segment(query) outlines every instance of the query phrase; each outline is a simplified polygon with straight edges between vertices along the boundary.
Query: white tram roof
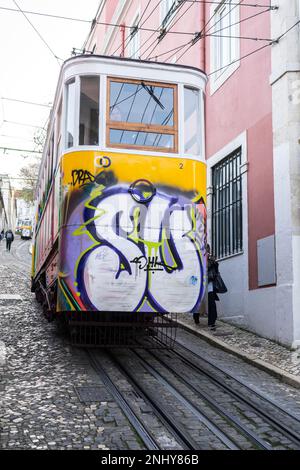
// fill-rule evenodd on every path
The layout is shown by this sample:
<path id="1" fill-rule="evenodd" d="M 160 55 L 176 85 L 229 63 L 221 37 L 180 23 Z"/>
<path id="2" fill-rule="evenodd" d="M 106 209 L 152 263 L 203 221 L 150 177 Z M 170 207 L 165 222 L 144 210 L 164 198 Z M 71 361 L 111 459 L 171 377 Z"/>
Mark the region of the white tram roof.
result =
<path id="1" fill-rule="evenodd" d="M 184 65 L 150 61 L 117 57 L 85 54 L 71 58 L 65 61 L 62 67 L 59 83 L 63 77 L 64 81 L 73 76 L 81 74 L 99 74 L 129 78 L 144 79 L 168 82 L 177 83 L 183 83 L 193 85 L 203 89 L 206 83 L 206 74 L 198 68 Z"/>

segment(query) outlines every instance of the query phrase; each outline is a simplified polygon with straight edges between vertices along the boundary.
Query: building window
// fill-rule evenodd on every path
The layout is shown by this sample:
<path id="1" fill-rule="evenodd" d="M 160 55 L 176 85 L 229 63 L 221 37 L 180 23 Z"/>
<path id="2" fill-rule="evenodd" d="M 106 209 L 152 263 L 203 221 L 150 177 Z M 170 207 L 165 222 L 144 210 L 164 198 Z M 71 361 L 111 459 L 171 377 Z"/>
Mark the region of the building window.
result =
<path id="1" fill-rule="evenodd" d="M 241 163 L 241 147 L 233 152 L 212 168 L 212 183 L 213 187 L 212 204 L 212 250 L 215 257 L 219 259 L 242 252 L 243 247 L 242 230 L 242 186 Z"/>
<path id="2" fill-rule="evenodd" d="M 163 29 L 167 28 L 175 14 L 181 3 L 183 3 L 183 0 L 162 0 L 161 5 L 161 25 Z"/>
<path id="3" fill-rule="evenodd" d="M 131 26 L 129 36 L 127 40 L 129 41 L 128 44 L 128 56 L 133 59 L 138 59 L 139 57 L 138 55 L 140 47 L 140 36 L 138 27 L 139 21 L 139 15 L 137 15 Z"/>
<path id="4" fill-rule="evenodd" d="M 234 72 L 239 65 L 238 61 L 240 52 L 239 51 L 239 7 L 236 1 L 230 0 L 226 0 L 221 2 L 217 7 L 212 10 L 212 14 L 214 19 L 214 26 L 212 31 L 211 44 L 211 69 L 213 85 L 217 88 Z"/>
<path id="5" fill-rule="evenodd" d="M 99 145 L 99 76 L 87 76 L 80 78 L 80 110 L 79 133 L 79 145 Z"/>
<path id="6" fill-rule="evenodd" d="M 107 131 L 106 138 L 108 146 L 124 148 L 133 147 L 137 149 L 176 152 L 178 147 L 177 110 L 177 86 L 145 81 L 116 79 L 108 78 L 108 88 L 109 98 L 107 102 Z"/>

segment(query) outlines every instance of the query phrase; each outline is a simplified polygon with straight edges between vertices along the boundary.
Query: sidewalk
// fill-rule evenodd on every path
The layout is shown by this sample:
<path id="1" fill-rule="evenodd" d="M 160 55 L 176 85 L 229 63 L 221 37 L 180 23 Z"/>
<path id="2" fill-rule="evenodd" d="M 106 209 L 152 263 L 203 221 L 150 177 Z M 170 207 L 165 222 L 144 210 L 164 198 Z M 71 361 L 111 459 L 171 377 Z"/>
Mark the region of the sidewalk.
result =
<path id="1" fill-rule="evenodd" d="M 252 364 L 270 373 L 283 381 L 295 387 L 300 388 L 300 350 L 292 351 L 274 342 L 220 320 L 217 321 L 217 330 L 213 332 L 207 329 L 207 317 L 200 317 L 200 325 L 195 325 L 191 314 L 183 314 L 181 313 L 177 315 L 178 323 L 185 329 L 201 337 L 201 338 L 226 351 L 242 358 L 247 362 Z"/>

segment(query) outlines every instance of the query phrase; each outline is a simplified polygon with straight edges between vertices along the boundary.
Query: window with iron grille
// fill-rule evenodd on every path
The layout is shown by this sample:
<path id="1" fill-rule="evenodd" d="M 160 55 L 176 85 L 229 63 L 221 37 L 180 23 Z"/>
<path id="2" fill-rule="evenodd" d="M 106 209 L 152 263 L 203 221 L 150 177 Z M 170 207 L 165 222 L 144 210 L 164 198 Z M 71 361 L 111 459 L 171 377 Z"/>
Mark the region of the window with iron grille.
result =
<path id="1" fill-rule="evenodd" d="M 240 147 L 212 168 L 212 183 L 213 187 L 212 206 L 212 253 L 218 259 L 242 252 L 243 247 L 242 230 L 242 186 L 241 163 L 241 149 Z"/>

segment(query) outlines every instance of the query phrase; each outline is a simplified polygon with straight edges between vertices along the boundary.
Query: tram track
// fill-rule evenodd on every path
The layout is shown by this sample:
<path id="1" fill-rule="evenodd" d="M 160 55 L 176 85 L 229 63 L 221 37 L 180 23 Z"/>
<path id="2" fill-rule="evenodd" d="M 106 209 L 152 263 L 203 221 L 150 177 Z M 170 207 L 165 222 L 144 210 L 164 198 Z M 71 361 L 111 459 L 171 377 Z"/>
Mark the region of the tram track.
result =
<path id="1" fill-rule="evenodd" d="M 208 359 L 201 356 L 194 351 L 187 347 L 177 339 L 176 344 L 181 348 L 195 357 L 200 361 L 207 364 L 220 373 L 225 376 L 237 383 L 238 385 L 243 387 L 254 396 L 271 406 L 279 412 L 283 413 L 285 417 L 291 418 L 300 427 L 300 418 L 298 418 L 293 414 L 291 413 L 285 408 L 266 395 L 259 392 L 252 386 L 248 384 L 243 380 L 231 374 L 228 370 L 224 370 L 220 367 L 214 362 Z M 299 437 L 300 435 L 300 429 L 299 430 Z"/>
<path id="2" fill-rule="evenodd" d="M 128 401 L 116 386 L 111 379 L 109 375 L 102 366 L 98 358 L 98 354 L 88 349 L 86 351 L 89 357 L 91 363 L 93 367 L 108 390 L 112 395 L 129 421 L 144 444 L 147 449 L 152 450 L 160 450 L 160 447 L 151 434 L 146 428 L 137 415 L 133 408 Z"/>
<path id="3" fill-rule="evenodd" d="M 115 357 L 117 356 L 113 353 L 113 358 L 115 362 L 124 375 L 127 376 L 138 392 L 142 392 L 143 395 L 151 405 L 156 412 L 159 418 L 163 418 L 163 422 L 166 423 L 176 439 L 183 443 L 184 449 L 193 450 L 199 449 L 200 442 L 196 442 L 195 438 L 191 436 L 191 431 L 185 428 L 179 420 L 168 413 L 168 409 L 161 401 L 159 394 L 154 395 L 149 393 L 144 385 L 137 381 L 133 374 L 128 371 L 128 368 L 121 364 L 120 360 Z M 183 396 L 181 392 L 156 370 L 150 365 L 143 361 L 143 365 L 149 374 L 155 378 L 159 384 L 164 386 L 171 395 L 176 399 L 193 415 L 229 449 L 234 450 L 238 450 L 238 447 L 235 442 L 228 437 L 210 418 L 187 398 Z"/>
<path id="4" fill-rule="evenodd" d="M 114 365 L 122 375 L 123 378 L 130 383 L 137 395 L 142 398 L 163 425 L 174 438 L 181 448 L 187 450 L 199 450 L 203 447 L 201 442 L 194 435 L 194 431 L 187 427 L 181 419 L 170 411 L 170 407 L 162 400 L 160 394 L 147 386 L 146 381 L 142 381 L 127 363 L 126 358 L 122 361 L 123 354 L 118 354 L 114 351 L 107 351 L 108 356 Z M 131 350 L 130 354 L 135 356 L 142 365 L 148 375 L 152 377 L 157 383 L 155 390 L 163 386 L 166 391 L 173 397 L 172 401 L 177 401 L 183 409 L 201 424 L 207 436 L 211 436 L 222 444 L 223 448 L 233 450 L 237 450 L 245 448 L 226 432 L 222 428 L 220 424 L 214 421 L 214 417 L 210 415 L 197 404 L 184 394 L 169 380 L 150 364 L 146 361 L 134 350 Z M 154 438 L 154 444 L 152 432 L 146 429 L 140 418 L 136 419 L 137 417 L 132 405 L 124 396 L 122 392 L 118 389 L 102 366 L 99 361 L 99 350 L 87 350 L 92 365 L 105 385 L 112 394 L 131 424 L 134 428 L 147 449 L 161 449 L 160 445 Z M 250 431 L 243 430 L 245 441 L 252 443 L 252 448 L 268 449 L 271 447 L 260 439 Z M 236 421 L 234 428 L 242 432 L 241 428 Z M 229 423 L 229 416 L 223 415 Z"/>
<path id="5" fill-rule="evenodd" d="M 232 414 L 228 412 L 207 395 L 203 393 L 182 376 L 181 374 L 176 371 L 175 367 L 170 366 L 167 362 L 158 357 L 152 350 L 149 354 L 153 357 L 165 368 L 172 372 L 173 376 L 179 381 L 183 384 L 196 395 L 207 403 L 213 410 L 224 418 L 228 422 L 239 431 L 248 439 L 253 443 L 254 447 L 265 450 L 270 450 L 271 446 L 257 434 L 247 427 L 241 423 L 242 422 Z M 138 352 L 134 350 L 134 353 L 145 363 L 154 370 L 153 366 L 150 366 L 148 361 L 145 360 Z"/>
<path id="6" fill-rule="evenodd" d="M 134 391 L 152 411 L 160 422 L 174 438 L 182 449 L 199 450 L 203 448 L 201 441 L 182 417 L 180 418 L 176 412 L 176 407 L 204 428 L 207 434 L 220 442 L 226 449 L 235 450 L 252 448 L 264 450 L 281 449 L 300 449 L 300 434 L 295 427 L 299 422 L 289 411 L 285 415 L 294 420 L 294 426 L 284 423 L 283 417 L 274 416 L 271 410 L 265 410 L 250 397 L 243 394 L 244 390 L 251 394 L 253 390 L 240 380 L 235 381 L 243 390 L 239 390 L 227 384 L 225 379 L 226 373 L 219 367 L 215 368 L 224 376 L 218 378 L 210 371 L 203 367 L 204 360 L 194 352 L 177 341 L 177 348 L 182 350 L 169 351 L 138 348 L 110 350 L 106 351 L 110 361 L 125 381 L 129 382 Z M 114 390 L 112 394 L 143 442 L 146 448 L 151 450 L 163 448 L 134 410 L 130 400 L 124 399 L 123 392 L 113 384 Z M 89 350 L 92 364 L 107 387 L 111 391 L 112 380 L 100 364 L 97 349 L 93 353 Z M 270 399 L 267 406 L 273 406 L 277 412 L 285 413 L 284 409 Z M 254 390 L 254 398 L 267 399 Z M 208 366 L 212 367 L 213 363 L 207 359 Z M 279 436 L 274 442 L 273 435 Z M 167 405 L 172 402 L 173 409 Z M 202 360 L 202 367 L 197 361 Z M 166 399 L 166 394 L 173 398 Z M 236 379 L 231 375 L 230 380 Z M 143 368 L 143 373 L 138 369 Z"/>
<path id="7" fill-rule="evenodd" d="M 178 379 L 186 382 L 184 378 L 180 377 L 174 366 L 174 359 L 178 358 L 184 366 L 188 367 L 191 373 L 200 375 L 199 385 L 203 386 L 203 378 L 210 380 L 220 390 L 225 393 L 238 403 L 245 405 L 249 410 L 266 423 L 275 431 L 280 433 L 282 437 L 286 438 L 296 449 L 300 449 L 300 421 L 282 407 L 266 397 L 261 395 L 255 390 L 253 391 L 252 387 L 248 387 L 245 383 L 230 375 L 231 380 L 236 380 L 238 385 L 247 390 L 248 396 L 244 395 L 242 390 L 237 390 L 232 385 L 226 384 L 225 378 L 228 374 L 219 367 L 215 367 L 224 377 L 216 377 L 216 375 L 203 367 L 205 362 L 212 366 L 211 360 L 204 359 L 178 342 L 176 343 L 187 352 L 192 354 L 194 359 L 193 362 L 185 355 L 175 350 L 167 354 L 168 357 L 167 362 L 152 351 L 148 352 L 165 367 L 171 371 Z M 214 399 L 210 398 L 207 391 L 204 396 L 207 401 L 211 402 L 212 406 L 218 408 L 217 401 L 218 393 L 216 393 Z M 259 444 L 263 444 L 263 448 L 268 448 L 268 440 L 253 436 L 255 441 Z M 249 398 L 249 394 L 253 393 L 254 398 L 267 402 L 268 410 L 260 403 L 256 403 L 251 396 Z M 203 392 L 197 389 L 197 393 L 203 397 Z M 196 364 L 195 360 L 201 362 L 202 366 Z M 281 416 L 274 416 L 274 414 L 281 412 Z M 286 424 L 287 417 L 290 421 Z M 194 388 L 190 383 L 189 387 Z M 225 411 L 220 409 L 221 413 Z M 232 415 L 227 418 L 231 419 Z M 243 432 L 247 431 L 245 428 Z"/>
<path id="8" fill-rule="evenodd" d="M 107 351 L 108 356 L 118 370 L 122 375 L 130 384 L 137 395 L 142 398 L 146 405 L 150 407 L 153 413 L 173 437 L 182 449 L 187 450 L 194 450 L 198 448 L 196 442 L 190 437 L 186 435 L 186 431 L 176 418 L 173 417 L 164 410 L 162 406 L 158 404 L 158 400 L 138 381 L 136 377 L 125 368 L 113 353 Z M 149 430 L 137 415 L 132 404 L 124 395 L 124 394 L 113 382 L 109 375 L 102 366 L 99 361 L 99 350 L 94 351 L 87 348 L 87 353 L 96 372 L 114 398 L 144 444 L 147 450 L 162 450 L 164 447 L 153 436 L 152 430 Z"/>

